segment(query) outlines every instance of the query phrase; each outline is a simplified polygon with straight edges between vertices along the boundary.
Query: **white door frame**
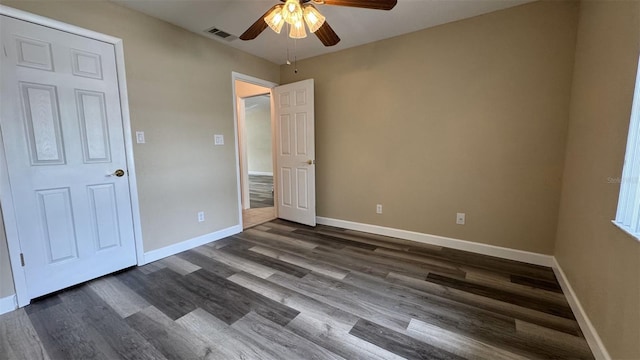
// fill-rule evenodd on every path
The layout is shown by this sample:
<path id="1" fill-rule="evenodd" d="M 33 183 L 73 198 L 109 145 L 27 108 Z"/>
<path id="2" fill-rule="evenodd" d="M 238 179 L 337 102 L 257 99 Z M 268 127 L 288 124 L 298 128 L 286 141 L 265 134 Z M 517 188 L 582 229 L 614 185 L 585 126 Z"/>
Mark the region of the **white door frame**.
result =
<path id="1" fill-rule="evenodd" d="M 238 131 L 237 141 L 239 154 L 239 159 L 241 195 L 242 209 L 243 211 L 250 208 L 250 198 L 247 196 L 250 191 L 248 181 L 248 167 L 247 144 L 246 123 L 245 98 L 240 98 L 236 96 L 237 105 L 236 106 L 236 111 Z"/>
<path id="2" fill-rule="evenodd" d="M 235 84 L 236 80 L 272 89 L 279 84 L 236 72 L 232 72 L 232 88 L 233 102 L 234 124 L 234 131 L 236 143 L 235 149 L 236 153 L 236 165 L 237 185 L 238 193 L 239 225 L 243 227 L 243 219 L 242 186 L 241 178 L 242 174 L 240 166 L 240 160 L 241 156 L 240 151 L 240 146 L 242 145 L 238 126 L 238 104 Z M 274 103 L 273 96 L 271 96 L 271 120 L 272 142 L 272 155 L 274 167 L 275 169 L 276 161 L 276 154 L 275 150 L 276 138 L 276 133 L 273 119 L 274 117 Z M 276 175 L 274 170 L 274 201 L 278 196 L 276 183 L 277 183 Z M 274 210 L 277 218 L 277 208 L 274 203 Z M 272 91 L 270 91 L 270 95 L 272 95 Z"/>
<path id="3" fill-rule="evenodd" d="M 114 45 L 122 116 L 127 168 L 129 172 L 128 179 L 131 202 L 137 263 L 142 264 L 144 259 L 143 252 L 143 246 L 136 176 L 134 163 L 132 133 L 129 112 L 123 44 L 121 39 L 82 28 L 6 6 L 0 4 L 0 14 L 69 33 L 108 43 Z M 4 145 L 0 137 L 0 201 L 3 211 L 3 217 L 7 239 L 10 259 L 18 305 L 20 307 L 28 305 L 31 300 L 28 295 L 26 277 L 20 259 L 21 252 L 17 225 L 14 210 L 14 203 L 10 185 Z"/>

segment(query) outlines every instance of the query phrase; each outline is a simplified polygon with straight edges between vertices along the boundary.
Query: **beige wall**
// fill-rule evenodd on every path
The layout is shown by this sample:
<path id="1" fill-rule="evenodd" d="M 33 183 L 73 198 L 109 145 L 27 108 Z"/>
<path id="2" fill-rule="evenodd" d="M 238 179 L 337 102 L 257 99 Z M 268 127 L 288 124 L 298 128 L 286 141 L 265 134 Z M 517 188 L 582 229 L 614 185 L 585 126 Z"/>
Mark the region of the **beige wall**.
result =
<path id="1" fill-rule="evenodd" d="M 615 216 L 620 184 L 609 182 L 608 178 L 619 178 L 622 172 L 640 45 L 640 1 L 596 2 L 586 1 L 581 4 L 569 127 L 556 250 L 556 256 L 589 317 L 614 359 L 640 359 L 640 243 L 610 223 Z"/>
<path id="2" fill-rule="evenodd" d="M 298 74 L 289 66 L 281 66 L 281 82 L 287 83 L 308 78 L 315 78 L 316 93 L 317 211 L 320 216 L 392 227 L 529 251 L 551 254 L 555 238 L 575 43 L 578 5 L 573 2 L 537 2 L 298 62 Z M 455 224 L 456 211 L 467 213 L 467 225 Z M 383 204 L 383 215 L 375 215 L 375 206 Z"/>
<path id="3" fill-rule="evenodd" d="M 3 1 L 7 5 L 123 39 L 124 45 L 132 129 L 145 131 L 147 144 L 135 145 L 134 152 L 137 170 L 141 217 L 145 251 L 157 249 L 238 224 L 238 209 L 231 72 L 235 71 L 275 82 L 279 81 L 279 66 L 142 14 L 106 1 Z M 224 134 L 225 146 L 213 147 L 213 134 Z M 197 211 L 206 211 L 206 221 L 198 224 Z"/>
<path id="4" fill-rule="evenodd" d="M 263 97 L 246 99 L 246 105 L 250 104 L 255 106 L 246 110 L 245 115 L 245 123 L 247 138 L 247 146 L 248 168 L 249 173 L 255 172 L 264 173 L 273 173 L 272 135 L 271 122 L 271 108 L 269 95 Z"/>

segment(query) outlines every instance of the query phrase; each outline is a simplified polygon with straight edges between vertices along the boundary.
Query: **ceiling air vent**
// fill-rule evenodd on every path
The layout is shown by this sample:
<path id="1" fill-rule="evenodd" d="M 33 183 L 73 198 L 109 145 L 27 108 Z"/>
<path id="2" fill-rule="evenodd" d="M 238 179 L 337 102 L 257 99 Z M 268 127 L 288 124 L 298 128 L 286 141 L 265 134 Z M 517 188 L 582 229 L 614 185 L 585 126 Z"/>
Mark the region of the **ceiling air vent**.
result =
<path id="1" fill-rule="evenodd" d="M 237 39 L 237 36 L 231 34 L 220 29 L 216 27 L 213 27 L 205 31 L 210 34 L 215 38 L 229 42 L 234 40 Z"/>

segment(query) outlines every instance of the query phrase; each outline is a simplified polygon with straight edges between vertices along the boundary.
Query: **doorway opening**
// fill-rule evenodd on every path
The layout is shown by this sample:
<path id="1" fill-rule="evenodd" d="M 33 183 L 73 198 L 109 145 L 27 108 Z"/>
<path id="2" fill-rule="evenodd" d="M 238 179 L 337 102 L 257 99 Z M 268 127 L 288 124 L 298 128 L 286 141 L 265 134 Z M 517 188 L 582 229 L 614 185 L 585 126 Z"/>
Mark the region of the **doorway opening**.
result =
<path id="1" fill-rule="evenodd" d="M 258 84 L 253 81 L 246 81 L 234 77 L 234 83 L 238 136 L 239 170 L 242 225 L 244 229 L 275 219 L 277 215 L 274 205 L 276 196 L 276 180 L 274 176 L 274 127 L 272 121 L 271 87 L 263 86 L 268 84 Z"/>
<path id="2" fill-rule="evenodd" d="M 249 194 L 249 208 L 252 209 L 274 207 L 273 164 L 273 153 L 271 127 L 271 117 L 270 94 L 264 94 L 244 99 L 245 135 L 246 142 Z"/>

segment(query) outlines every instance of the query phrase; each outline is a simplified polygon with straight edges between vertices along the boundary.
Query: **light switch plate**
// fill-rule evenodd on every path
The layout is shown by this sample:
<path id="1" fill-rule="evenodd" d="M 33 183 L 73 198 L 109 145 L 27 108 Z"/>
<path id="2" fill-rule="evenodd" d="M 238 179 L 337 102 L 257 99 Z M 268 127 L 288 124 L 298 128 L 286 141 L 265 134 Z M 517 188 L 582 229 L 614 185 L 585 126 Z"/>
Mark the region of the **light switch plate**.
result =
<path id="1" fill-rule="evenodd" d="M 145 136 L 143 131 L 137 131 L 136 134 L 136 142 L 139 144 L 144 144 L 145 142 Z"/>
<path id="2" fill-rule="evenodd" d="M 221 134 L 215 134 L 214 137 L 214 144 L 217 145 L 224 145 L 224 136 Z"/>

